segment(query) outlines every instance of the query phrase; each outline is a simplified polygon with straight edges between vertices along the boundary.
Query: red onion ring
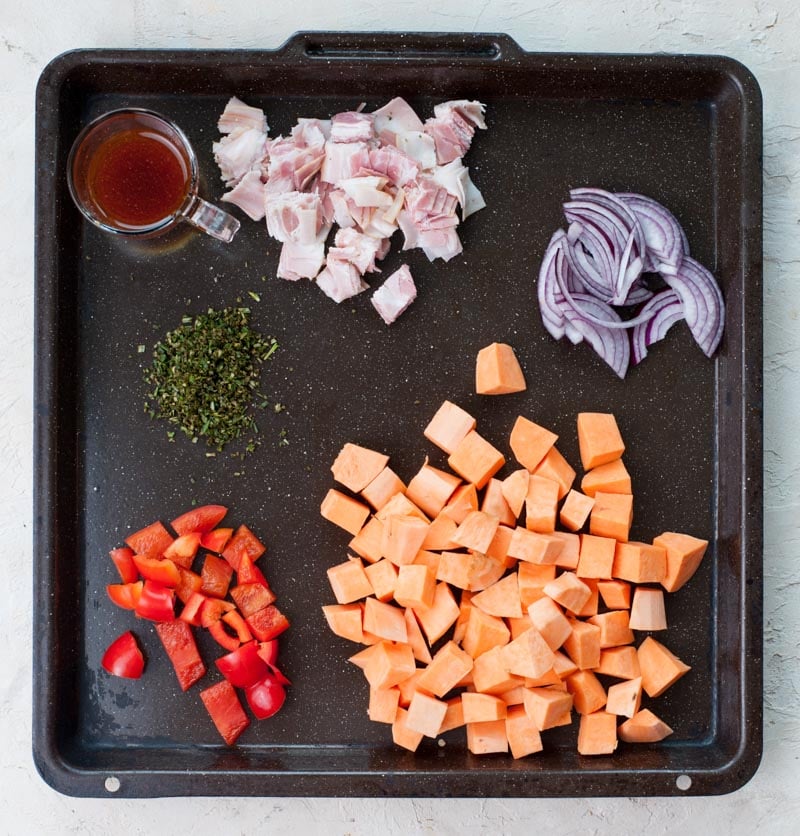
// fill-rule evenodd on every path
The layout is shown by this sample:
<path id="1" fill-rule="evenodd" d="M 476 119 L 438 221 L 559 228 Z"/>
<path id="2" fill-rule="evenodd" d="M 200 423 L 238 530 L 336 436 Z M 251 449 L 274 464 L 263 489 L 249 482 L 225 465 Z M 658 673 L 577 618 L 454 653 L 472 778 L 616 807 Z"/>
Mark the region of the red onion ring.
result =
<path id="1" fill-rule="evenodd" d="M 678 294 L 672 290 L 665 290 L 654 296 L 642 309 L 642 314 L 647 308 L 654 312 L 653 317 L 647 322 L 635 327 L 631 335 L 632 351 L 632 360 L 634 365 L 638 365 L 648 354 L 648 347 L 664 338 L 674 323 L 685 318 L 683 306 Z"/>

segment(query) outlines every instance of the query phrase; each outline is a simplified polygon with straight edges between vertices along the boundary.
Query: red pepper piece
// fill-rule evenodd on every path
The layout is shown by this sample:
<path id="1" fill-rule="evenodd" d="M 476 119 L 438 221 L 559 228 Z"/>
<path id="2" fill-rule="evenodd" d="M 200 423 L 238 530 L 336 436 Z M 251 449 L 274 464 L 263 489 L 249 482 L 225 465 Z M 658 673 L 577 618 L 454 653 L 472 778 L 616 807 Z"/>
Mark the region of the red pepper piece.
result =
<path id="1" fill-rule="evenodd" d="M 214 597 L 225 598 L 234 571 L 227 562 L 222 559 L 211 554 L 207 554 L 205 558 L 201 573 L 203 594 Z"/>
<path id="2" fill-rule="evenodd" d="M 130 535 L 125 539 L 125 543 L 138 555 L 154 558 L 161 558 L 174 539 L 160 521 L 156 522 Z"/>
<path id="3" fill-rule="evenodd" d="M 230 590 L 230 594 L 242 614 L 247 617 L 270 605 L 275 601 L 276 597 L 270 589 L 258 583 L 246 583 L 235 587 Z"/>
<path id="4" fill-rule="evenodd" d="M 286 695 L 283 686 L 272 675 L 268 675 L 261 681 L 246 688 L 245 692 L 247 701 L 254 715 L 259 719 L 267 719 L 277 713 L 284 704 Z"/>
<path id="5" fill-rule="evenodd" d="M 142 592 L 143 584 L 142 580 L 134 583 L 118 584 L 111 584 L 106 587 L 107 593 L 112 601 L 118 606 L 124 609 L 135 610 Z"/>
<path id="6" fill-rule="evenodd" d="M 201 611 L 204 604 L 208 599 L 197 591 L 189 599 L 186 603 L 179 618 L 183 621 L 194 626 L 201 626 Z"/>
<path id="7" fill-rule="evenodd" d="M 246 623 L 241 614 L 234 609 L 223 615 L 222 620 L 235 631 L 239 639 L 242 644 L 252 641 L 253 637 Z"/>
<path id="8" fill-rule="evenodd" d="M 172 521 L 171 525 L 178 535 L 182 535 L 192 532 L 206 533 L 215 528 L 227 513 L 227 508 L 220 505 L 206 505 L 188 511 Z"/>
<path id="9" fill-rule="evenodd" d="M 133 556 L 133 560 L 139 572 L 145 580 L 151 580 L 174 589 L 180 582 L 180 575 L 177 567 L 171 560 L 164 558 L 152 558 L 143 556 L 138 554 Z"/>
<path id="10" fill-rule="evenodd" d="M 237 574 L 238 584 L 244 584 L 257 583 L 269 589 L 269 584 L 265 577 L 259 568 L 255 566 L 250 556 L 242 552 L 238 565 Z"/>
<path id="11" fill-rule="evenodd" d="M 200 575 L 190 570 L 178 567 L 180 578 L 179 584 L 176 587 L 176 593 L 178 598 L 186 605 L 193 594 L 200 592 L 202 585 L 202 579 Z"/>
<path id="12" fill-rule="evenodd" d="M 221 555 L 224 550 L 233 533 L 233 528 L 217 528 L 201 536 L 200 544 L 203 548 Z"/>
<path id="13" fill-rule="evenodd" d="M 239 648 L 240 642 L 237 636 L 233 636 L 226 630 L 224 622 L 220 619 L 209 625 L 208 629 L 213 638 L 223 647 L 230 651 L 234 651 Z"/>
<path id="14" fill-rule="evenodd" d="M 201 541 L 201 533 L 193 532 L 188 534 L 180 536 L 168 547 L 164 553 L 164 557 L 171 560 L 177 565 L 190 570 Z"/>
<path id="15" fill-rule="evenodd" d="M 139 578 L 139 574 L 133 559 L 134 551 L 128 547 L 112 549 L 109 553 L 120 575 L 122 582 L 126 584 L 131 583 L 135 583 Z"/>
<path id="16" fill-rule="evenodd" d="M 186 691 L 205 674 L 206 668 L 199 654 L 193 633 L 190 626 L 184 620 L 174 620 L 156 624 L 155 628 L 173 666 L 182 690 Z"/>
<path id="17" fill-rule="evenodd" d="M 142 617 L 157 622 L 174 620 L 174 590 L 151 580 L 145 580 L 140 597 L 135 608 L 136 614 Z"/>
<path id="18" fill-rule="evenodd" d="M 108 648 L 104 654 L 101 663 L 103 668 L 109 673 L 113 675 L 126 678 L 137 679 L 142 675 L 144 668 L 144 657 L 132 633 L 128 631 L 117 638 Z"/>
<path id="19" fill-rule="evenodd" d="M 237 530 L 233 537 L 224 551 L 223 556 L 234 569 L 238 570 L 240 559 L 243 554 L 247 554 L 254 563 L 267 549 L 246 525 L 241 525 Z"/>
<path id="20" fill-rule="evenodd" d="M 211 718 L 220 734 L 228 745 L 232 745 L 243 731 L 248 727 L 250 722 L 244 711 L 233 687 L 227 680 L 223 680 L 215 685 L 200 692 L 200 696 Z"/>
<path id="21" fill-rule="evenodd" d="M 200 611 L 201 625 L 206 628 L 210 628 L 212 624 L 220 620 L 225 613 L 234 609 L 235 605 L 230 602 L 214 598 L 206 598 Z"/>
<path id="22" fill-rule="evenodd" d="M 274 638 L 287 629 L 290 625 L 288 620 L 273 604 L 263 609 L 246 618 L 246 622 L 252 633 L 260 641 L 268 641 Z"/>
<path id="23" fill-rule="evenodd" d="M 237 687 L 245 688 L 260 681 L 270 673 L 267 665 L 259 655 L 257 642 L 250 641 L 228 654 L 216 660 L 216 665 L 225 678 Z"/>
<path id="24" fill-rule="evenodd" d="M 269 641 L 260 642 L 259 647 L 259 654 L 264 661 L 270 666 L 274 666 L 276 664 L 279 650 L 279 645 L 278 640 L 274 639 Z"/>

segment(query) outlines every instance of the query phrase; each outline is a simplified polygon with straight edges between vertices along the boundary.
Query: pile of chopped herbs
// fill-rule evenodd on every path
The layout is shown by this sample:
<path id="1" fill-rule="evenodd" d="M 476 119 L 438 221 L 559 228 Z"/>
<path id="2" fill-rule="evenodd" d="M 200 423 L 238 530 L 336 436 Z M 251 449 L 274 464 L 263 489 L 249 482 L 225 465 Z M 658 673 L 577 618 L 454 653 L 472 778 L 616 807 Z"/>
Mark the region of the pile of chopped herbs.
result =
<path id="1" fill-rule="evenodd" d="M 255 438 L 258 429 L 252 414 L 252 403 L 257 390 L 261 364 L 272 356 L 278 347 L 275 339 L 263 337 L 249 327 L 249 307 L 232 307 L 221 310 L 209 309 L 207 313 L 194 317 L 184 316 L 180 327 L 170 332 L 155 346 L 152 365 L 145 372 L 144 379 L 150 389 L 145 402 L 145 411 L 152 417 L 164 419 L 179 429 L 194 442 L 201 438 L 220 452 L 226 444 L 245 437 L 246 451 L 252 452 L 258 442 Z"/>

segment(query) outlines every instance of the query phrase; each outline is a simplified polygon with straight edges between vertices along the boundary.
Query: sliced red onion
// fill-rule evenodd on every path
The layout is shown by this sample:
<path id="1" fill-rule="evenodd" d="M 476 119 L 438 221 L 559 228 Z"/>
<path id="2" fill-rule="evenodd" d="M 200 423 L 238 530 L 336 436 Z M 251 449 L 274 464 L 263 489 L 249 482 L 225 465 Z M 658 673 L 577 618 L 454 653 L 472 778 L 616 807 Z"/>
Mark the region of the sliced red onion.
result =
<path id="1" fill-rule="evenodd" d="M 571 190 L 570 194 L 571 200 L 589 200 L 596 205 L 601 205 L 620 218 L 624 226 L 636 233 L 636 249 L 637 255 L 643 255 L 647 247 L 646 237 L 637 214 L 616 194 L 601 189 L 585 187 Z"/>
<path id="2" fill-rule="evenodd" d="M 674 275 L 680 266 L 684 253 L 688 255 L 688 248 L 680 225 L 672 213 L 656 201 L 643 195 L 631 193 L 624 193 L 617 196 L 631 209 L 638 219 L 644 232 L 646 247 L 651 258 L 647 266 L 653 271 Z"/>
<path id="3" fill-rule="evenodd" d="M 632 361 L 635 366 L 646 357 L 648 347 L 664 338 L 674 323 L 684 319 L 684 312 L 683 305 L 677 293 L 672 290 L 665 290 L 655 295 L 642 309 L 642 313 L 649 309 L 654 314 L 648 322 L 635 327 L 631 335 L 632 351 Z"/>
<path id="4" fill-rule="evenodd" d="M 665 275 L 664 279 L 681 299 L 687 324 L 695 340 L 706 356 L 711 357 L 718 346 L 722 336 L 725 310 L 724 301 L 719 287 L 713 275 L 704 267 L 689 256 L 684 256 L 678 273 L 674 276 Z"/>
<path id="5" fill-rule="evenodd" d="M 599 321 L 620 321 L 619 315 L 609 306 L 587 294 L 574 294 L 574 301 L 581 307 L 565 311 L 569 324 L 589 343 L 601 359 L 605 361 L 620 378 L 624 378 L 630 362 L 630 343 L 627 333 L 621 330 L 595 324 Z"/>
<path id="6" fill-rule="evenodd" d="M 561 309 L 563 302 L 563 295 L 559 289 L 559 282 L 556 276 L 557 269 L 561 269 L 558 259 L 563 259 L 563 243 L 566 239 L 565 233 L 561 230 L 557 230 L 552 237 L 541 265 L 537 285 L 537 293 L 540 311 L 545 328 L 558 341 L 565 333 L 566 319 Z"/>

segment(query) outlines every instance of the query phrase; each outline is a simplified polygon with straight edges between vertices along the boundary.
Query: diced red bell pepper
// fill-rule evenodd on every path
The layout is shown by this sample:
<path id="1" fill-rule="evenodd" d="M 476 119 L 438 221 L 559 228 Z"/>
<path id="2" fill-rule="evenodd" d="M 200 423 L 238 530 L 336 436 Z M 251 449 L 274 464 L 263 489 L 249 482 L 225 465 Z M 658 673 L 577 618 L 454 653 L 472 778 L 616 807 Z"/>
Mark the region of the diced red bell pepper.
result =
<path id="1" fill-rule="evenodd" d="M 267 675 L 263 680 L 246 688 L 245 692 L 247 701 L 254 715 L 259 719 L 267 719 L 275 715 L 284 704 L 286 695 L 284 688 L 273 675 Z"/>
<path id="2" fill-rule="evenodd" d="M 118 606 L 124 609 L 135 610 L 141 595 L 143 586 L 143 581 L 138 581 L 134 583 L 116 584 L 111 584 L 106 587 L 107 593 L 112 601 Z"/>
<path id="3" fill-rule="evenodd" d="M 243 731 L 248 727 L 250 722 L 241 705 L 233 686 L 225 679 L 215 685 L 200 692 L 200 696 L 210 716 L 221 736 L 228 745 L 232 745 Z"/>
<path id="4" fill-rule="evenodd" d="M 237 578 L 239 584 L 257 583 L 269 589 L 269 584 L 262 572 L 253 562 L 249 555 L 241 553 L 237 571 Z"/>
<path id="5" fill-rule="evenodd" d="M 101 662 L 103 668 L 109 673 L 116 676 L 133 679 L 137 679 L 142 675 L 144 668 L 144 657 L 133 634 L 129 630 L 120 636 L 106 649 Z"/>
<path id="6" fill-rule="evenodd" d="M 276 597 L 270 589 L 258 583 L 247 583 L 231 588 L 230 594 L 242 614 L 247 617 L 275 602 Z"/>
<path id="7" fill-rule="evenodd" d="M 291 625 L 288 620 L 273 604 L 263 609 L 246 618 L 246 622 L 252 633 L 260 641 L 268 641 L 276 637 Z"/>
<path id="8" fill-rule="evenodd" d="M 164 558 L 152 558 L 139 555 L 134 555 L 133 560 L 141 576 L 146 580 L 151 580 L 174 589 L 180 582 L 180 575 L 177 567 L 171 560 Z"/>
<path id="9" fill-rule="evenodd" d="M 232 652 L 216 660 L 216 665 L 225 678 L 237 687 L 245 688 L 260 681 L 269 674 L 269 668 L 258 653 L 258 646 L 256 642 L 251 641 L 242 645 Z"/>
<path id="10" fill-rule="evenodd" d="M 239 638 L 230 634 L 226 629 L 224 620 L 220 619 L 212 623 L 208 628 L 209 632 L 212 636 L 221 646 L 230 651 L 234 651 L 239 648 L 240 644 Z"/>
<path id="11" fill-rule="evenodd" d="M 227 513 L 227 508 L 220 505 L 207 505 L 192 509 L 172 521 L 171 525 L 178 535 L 182 535 L 192 532 L 198 532 L 202 534 L 209 532 L 217 526 Z"/>
<path id="12" fill-rule="evenodd" d="M 202 591 L 204 595 L 220 598 L 225 598 L 234 571 L 227 562 L 222 559 L 211 554 L 206 554 L 201 573 L 202 581 Z"/>
<path id="13" fill-rule="evenodd" d="M 168 547 L 164 553 L 164 557 L 171 560 L 178 566 L 186 569 L 190 569 L 194 560 L 195 556 L 200 545 L 201 537 L 200 533 L 193 532 L 179 537 Z"/>
<path id="14" fill-rule="evenodd" d="M 203 548 L 221 555 L 224 550 L 233 533 L 233 528 L 217 528 L 201 536 L 200 544 Z"/>
<path id="15" fill-rule="evenodd" d="M 264 661 L 270 666 L 274 666 L 277 662 L 279 647 L 278 640 L 274 639 L 269 641 L 260 642 L 259 647 L 259 654 Z"/>
<path id="16" fill-rule="evenodd" d="M 127 547 L 110 550 L 109 554 L 117 569 L 123 583 L 135 583 L 139 578 L 139 574 L 133 559 L 133 550 Z"/>
<path id="17" fill-rule="evenodd" d="M 201 611 L 204 604 L 208 599 L 200 593 L 196 591 L 189 599 L 186 603 L 180 615 L 180 619 L 193 626 L 201 626 Z"/>
<path id="18" fill-rule="evenodd" d="M 244 643 L 252 641 L 253 637 L 244 619 L 240 613 L 234 609 L 224 614 L 222 620 L 235 631 L 240 642 Z"/>
<path id="19" fill-rule="evenodd" d="M 200 656 L 191 627 L 184 620 L 174 620 L 156 624 L 155 628 L 173 666 L 180 686 L 183 691 L 187 690 L 205 674 L 206 668 Z"/>
<path id="20" fill-rule="evenodd" d="M 157 622 L 170 621 L 174 619 L 174 589 L 170 588 L 151 580 L 145 580 L 140 597 L 135 608 L 136 614 L 144 618 Z"/>
<path id="21" fill-rule="evenodd" d="M 193 594 L 200 592 L 202 585 L 202 579 L 200 575 L 190 570 L 178 567 L 180 578 L 179 584 L 176 587 L 176 593 L 178 598 L 186 605 Z"/>
<path id="22" fill-rule="evenodd" d="M 278 683 L 284 686 L 291 686 L 291 681 L 274 665 L 269 665 L 270 672 L 274 677 Z"/>
<path id="23" fill-rule="evenodd" d="M 200 611 L 201 625 L 206 628 L 210 628 L 212 624 L 220 620 L 225 613 L 235 609 L 235 605 L 229 601 L 213 598 L 206 598 Z"/>
<path id="24" fill-rule="evenodd" d="M 152 524 L 130 535 L 125 539 L 125 543 L 133 550 L 135 554 L 153 558 L 161 558 L 174 539 L 160 521 Z"/>
<path id="25" fill-rule="evenodd" d="M 254 562 L 266 551 L 265 547 L 246 525 L 241 525 L 236 531 L 233 537 L 224 551 L 223 556 L 234 569 L 238 570 L 239 564 L 242 554 L 247 554 Z"/>

